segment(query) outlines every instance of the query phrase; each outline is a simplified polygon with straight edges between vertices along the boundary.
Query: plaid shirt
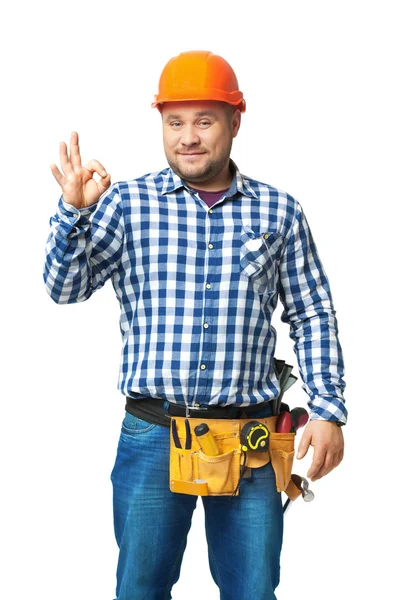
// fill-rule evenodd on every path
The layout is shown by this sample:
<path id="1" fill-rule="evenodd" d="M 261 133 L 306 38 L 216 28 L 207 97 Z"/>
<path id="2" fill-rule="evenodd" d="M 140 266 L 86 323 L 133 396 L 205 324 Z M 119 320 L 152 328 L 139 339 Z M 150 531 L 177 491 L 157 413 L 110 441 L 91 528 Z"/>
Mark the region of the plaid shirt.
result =
<path id="1" fill-rule="evenodd" d="M 284 192 L 240 174 L 232 160 L 234 175 L 229 191 L 211 208 L 169 168 L 133 180 L 115 183 L 94 206 L 79 210 L 60 199 L 57 214 L 49 220 L 51 228 L 46 248 L 44 278 L 49 295 L 59 304 L 85 301 L 110 278 L 121 307 L 120 325 L 123 345 L 118 386 L 123 394 L 135 398 L 150 396 L 189 406 L 227 405 L 231 403 L 244 406 L 270 400 L 280 393 L 273 363 L 276 335 L 271 319 L 279 297 L 283 306 L 282 321 L 288 323 L 312 418 L 346 423 L 347 411 L 344 405 L 343 360 L 329 285 L 302 208 L 296 200 Z"/>

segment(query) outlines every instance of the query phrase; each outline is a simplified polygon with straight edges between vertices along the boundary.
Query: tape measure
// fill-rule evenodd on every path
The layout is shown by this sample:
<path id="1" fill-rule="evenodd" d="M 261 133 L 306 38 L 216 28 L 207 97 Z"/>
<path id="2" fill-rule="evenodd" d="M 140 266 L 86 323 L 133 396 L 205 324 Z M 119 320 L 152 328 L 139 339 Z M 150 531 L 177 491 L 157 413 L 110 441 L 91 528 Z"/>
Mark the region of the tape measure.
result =
<path id="1" fill-rule="evenodd" d="M 266 425 L 257 421 L 250 421 L 243 426 L 240 433 L 241 450 L 246 451 L 251 450 L 261 452 L 266 452 L 269 448 L 269 440 L 270 432 Z"/>

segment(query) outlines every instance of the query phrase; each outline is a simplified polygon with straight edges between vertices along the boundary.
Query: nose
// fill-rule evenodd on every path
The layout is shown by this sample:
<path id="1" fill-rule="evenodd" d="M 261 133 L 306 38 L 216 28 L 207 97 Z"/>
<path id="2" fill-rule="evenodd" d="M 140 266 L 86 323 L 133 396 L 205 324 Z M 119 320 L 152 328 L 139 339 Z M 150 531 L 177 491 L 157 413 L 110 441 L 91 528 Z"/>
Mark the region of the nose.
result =
<path id="1" fill-rule="evenodd" d="M 200 143 L 200 140 L 198 135 L 194 127 L 190 125 L 186 125 L 188 126 L 185 126 L 182 132 L 181 139 L 181 144 L 186 147 L 190 147 L 196 145 Z"/>

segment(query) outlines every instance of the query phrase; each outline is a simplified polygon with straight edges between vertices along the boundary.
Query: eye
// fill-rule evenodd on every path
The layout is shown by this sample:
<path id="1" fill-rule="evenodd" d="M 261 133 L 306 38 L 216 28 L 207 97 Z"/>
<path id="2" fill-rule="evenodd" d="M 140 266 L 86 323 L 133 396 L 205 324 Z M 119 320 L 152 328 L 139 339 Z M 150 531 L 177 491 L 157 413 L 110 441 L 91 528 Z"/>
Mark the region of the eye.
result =
<path id="1" fill-rule="evenodd" d="M 202 120 L 199 122 L 200 126 L 205 127 L 209 126 L 211 123 L 210 121 L 206 120 Z"/>
<path id="2" fill-rule="evenodd" d="M 175 122 L 171 122 L 170 125 L 173 128 L 179 128 L 181 125 L 181 123 L 176 121 Z"/>

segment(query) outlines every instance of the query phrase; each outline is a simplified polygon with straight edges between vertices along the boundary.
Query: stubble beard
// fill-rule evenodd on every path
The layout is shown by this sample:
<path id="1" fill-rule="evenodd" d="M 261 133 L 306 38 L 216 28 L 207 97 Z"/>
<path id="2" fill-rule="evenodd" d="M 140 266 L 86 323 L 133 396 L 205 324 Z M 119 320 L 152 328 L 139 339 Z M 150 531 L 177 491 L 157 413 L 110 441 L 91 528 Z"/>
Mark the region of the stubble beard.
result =
<path id="1" fill-rule="evenodd" d="M 189 184 L 195 184 L 206 183 L 221 173 L 229 160 L 231 147 L 228 147 L 221 157 L 215 160 L 210 160 L 203 166 L 189 165 L 186 167 L 181 169 L 177 159 L 175 159 L 175 154 L 166 156 L 169 166 L 181 179 Z"/>

